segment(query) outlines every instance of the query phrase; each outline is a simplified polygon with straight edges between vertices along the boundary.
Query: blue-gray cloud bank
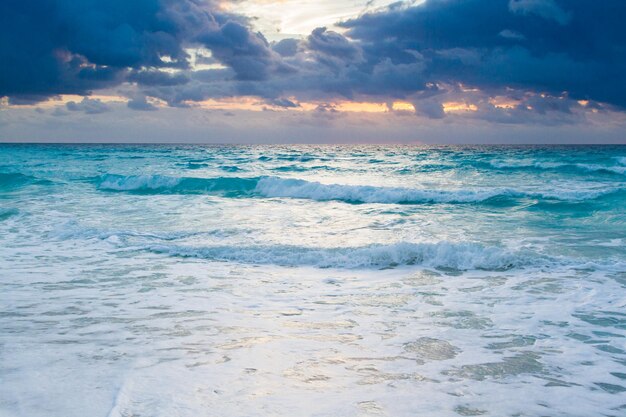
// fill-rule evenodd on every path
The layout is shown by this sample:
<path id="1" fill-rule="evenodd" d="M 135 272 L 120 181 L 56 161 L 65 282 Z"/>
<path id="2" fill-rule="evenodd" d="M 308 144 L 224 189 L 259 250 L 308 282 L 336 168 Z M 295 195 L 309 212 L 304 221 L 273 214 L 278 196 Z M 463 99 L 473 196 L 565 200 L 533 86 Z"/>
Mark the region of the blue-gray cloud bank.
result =
<path id="1" fill-rule="evenodd" d="M 363 44 L 372 60 L 388 58 L 397 63 L 424 62 L 423 77 L 432 82 L 446 81 L 463 83 L 487 89 L 506 87 L 545 91 L 555 94 L 567 92 L 574 98 L 601 101 L 624 107 L 626 103 L 626 80 L 623 76 L 626 66 L 626 32 L 622 26 L 626 13 L 626 1 L 612 0 L 595 2 L 586 0 L 431 0 L 418 7 L 392 9 L 382 13 L 366 15 L 342 24 L 348 30 L 347 35 Z M 410 51 L 417 51 L 420 55 L 416 56 Z"/>
<path id="2" fill-rule="evenodd" d="M 567 115 L 584 104 L 585 108 L 622 110 L 626 109 L 626 34 L 622 23 L 626 15 L 625 0 L 428 0 L 419 4 L 404 2 L 339 23 L 343 33 L 320 27 L 303 39 L 288 39 L 272 43 L 251 29 L 249 17 L 224 12 L 214 0 L 3 0 L 0 6 L 0 94 L 14 104 L 35 103 L 59 94 L 87 95 L 96 90 L 132 84 L 131 110 L 153 109 L 145 100 L 146 96 L 157 98 L 176 108 L 209 98 L 256 96 L 275 106 L 295 107 L 300 100 L 371 99 L 382 101 L 405 100 L 414 104 L 415 111 L 429 118 L 444 118 L 443 102 L 469 97 L 483 119 L 502 122 L 530 120 L 534 115 L 549 112 Z M 515 105 L 500 107 L 490 104 L 494 96 L 512 100 Z M 222 65 L 198 70 L 196 63 L 210 63 Z"/>
<path id="3" fill-rule="evenodd" d="M 211 50 L 214 56 L 233 70 L 238 79 L 258 80 L 267 77 L 271 63 L 271 51 L 262 35 L 251 33 L 246 26 L 246 18 L 217 12 L 212 2 L 196 0 L 4 0 L 0 5 L 0 58 L 4 64 L 0 67 L 0 94 L 17 101 L 37 101 L 51 95 L 64 93 L 85 94 L 92 90 L 118 85 L 125 81 L 133 81 L 143 85 L 177 85 L 186 83 L 185 75 L 172 76 L 160 70 L 172 69 L 189 70 L 191 57 L 185 48 L 192 46 L 203 46 Z"/>

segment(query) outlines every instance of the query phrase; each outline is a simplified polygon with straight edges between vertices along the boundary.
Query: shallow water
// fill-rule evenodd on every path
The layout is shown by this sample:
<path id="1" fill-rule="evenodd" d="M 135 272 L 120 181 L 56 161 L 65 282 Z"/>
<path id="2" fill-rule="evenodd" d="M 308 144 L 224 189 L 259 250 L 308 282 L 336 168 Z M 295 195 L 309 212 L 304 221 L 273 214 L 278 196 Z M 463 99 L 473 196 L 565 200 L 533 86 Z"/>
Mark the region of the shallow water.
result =
<path id="1" fill-rule="evenodd" d="M 0 416 L 136 416 L 413 416 L 417 415 L 618 416 L 626 413 L 626 147 L 343 147 L 287 146 L 281 147 L 0 145 Z"/>

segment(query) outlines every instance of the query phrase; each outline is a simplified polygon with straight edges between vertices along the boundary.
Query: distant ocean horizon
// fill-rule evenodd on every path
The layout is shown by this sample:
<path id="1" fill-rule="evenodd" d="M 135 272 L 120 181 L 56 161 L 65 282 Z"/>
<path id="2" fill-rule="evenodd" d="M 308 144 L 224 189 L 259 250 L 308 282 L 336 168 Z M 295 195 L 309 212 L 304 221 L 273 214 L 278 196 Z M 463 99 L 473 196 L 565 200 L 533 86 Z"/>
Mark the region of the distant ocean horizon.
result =
<path id="1" fill-rule="evenodd" d="M 2 143 L 0 153 L 0 415 L 37 417 L 134 416 L 231 416 L 459 416 L 485 415 L 556 416 L 621 415 L 626 407 L 626 145 L 299 145 Z"/>

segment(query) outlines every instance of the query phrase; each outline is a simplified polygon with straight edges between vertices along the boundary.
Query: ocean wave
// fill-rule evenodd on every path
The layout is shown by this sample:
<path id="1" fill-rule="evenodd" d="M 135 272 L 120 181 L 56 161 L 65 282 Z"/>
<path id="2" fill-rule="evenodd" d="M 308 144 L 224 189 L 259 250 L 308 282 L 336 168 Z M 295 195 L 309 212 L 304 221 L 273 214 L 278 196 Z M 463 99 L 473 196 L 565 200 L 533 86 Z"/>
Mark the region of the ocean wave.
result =
<path id="1" fill-rule="evenodd" d="M 19 214 L 19 210 L 16 208 L 0 208 L 0 221 L 4 220 L 17 215 Z"/>
<path id="2" fill-rule="evenodd" d="M 626 174 L 626 166 L 614 165 L 607 165 L 576 163 L 542 162 L 530 161 L 489 161 L 488 166 L 498 169 L 519 170 L 558 170 L 570 172 L 573 171 L 606 173 L 624 175 Z"/>
<path id="3" fill-rule="evenodd" d="M 496 247 L 486 247 L 476 243 L 452 243 L 448 242 L 430 243 L 414 243 L 402 242 L 388 245 L 375 245 L 347 248 L 315 248 L 285 245 L 261 246 L 217 246 L 195 247 L 159 244 L 133 248 L 170 256 L 198 258 L 215 261 L 226 261 L 250 264 L 267 264 L 292 267 L 301 266 L 309 266 L 323 268 L 378 268 L 376 269 L 416 265 L 433 268 L 457 270 L 505 270 L 537 264 L 541 258 L 536 255 L 517 253 Z"/>
<path id="4" fill-rule="evenodd" d="M 247 245 L 243 244 L 219 244 L 226 238 L 245 235 L 246 229 L 217 229 L 205 231 L 188 231 L 154 232 L 118 229 L 102 229 L 82 226 L 75 221 L 70 221 L 50 232 L 50 237 L 62 240 L 103 241 L 115 247 L 116 251 L 147 252 L 174 257 L 203 259 L 209 261 L 230 262 L 254 265 L 272 265 L 290 267 L 307 266 L 321 268 L 356 269 L 381 269 L 408 266 L 462 271 L 475 270 L 501 271 L 534 267 L 543 268 L 564 267 L 574 270 L 600 270 L 612 272 L 623 272 L 625 264 L 622 259 L 609 257 L 601 260 L 586 260 L 562 256 L 551 256 L 529 249 L 510 250 L 503 246 L 487 246 L 474 242 L 458 242 L 442 241 L 430 243 L 402 242 L 390 244 L 374 244 L 357 247 L 316 247 L 274 244 Z M 199 246 L 189 243 L 186 239 L 199 237 L 210 239 Z"/>
<path id="5" fill-rule="evenodd" d="M 84 239 L 113 240 L 117 241 L 128 238 L 141 238 L 145 240 L 173 241 L 202 234 L 198 232 L 181 232 L 159 233 L 142 232 L 133 230 L 120 230 L 114 229 L 106 230 L 90 227 L 83 227 L 73 221 L 71 221 L 55 229 L 51 233 L 52 237 L 63 240 L 74 239 Z"/>
<path id="6" fill-rule="evenodd" d="M 623 188 L 579 189 L 558 189 L 542 191 L 518 190 L 507 188 L 440 190 L 418 189 L 410 188 L 328 184 L 295 179 L 288 179 L 273 177 L 261 177 L 258 182 L 254 192 L 264 197 L 282 197 L 308 199 L 320 201 L 336 200 L 351 203 L 411 204 L 430 203 L 479 203 L 497 199 L 518 198 L 548 199 L 575 202 L 593 199 L 623 191 Z"/>
<path id="7" fill-rule="evenodd" d="M 577 202 L 592 199 L 622 191 L 620 188 L 585 189 L 571 190 L 559 189 L 540 191 L 498 188 L 445 190 L 436 190 L 394 187 L 355 185 L 325 184 L 313 181 L 275 177 L 242 178 L 238 177 L 200 178 L 180 178 L 156 175 L 125 176 L 109 174 L 102 177 L 98 186 L 102 190 L 157 194 L 213 194 L 229 197 L 297 198 L 319 201 L 342 201 L 347 203 L 410 204 L 439 203 L 459 204 L 466 203 L 481 203 L 495 200 L 521 198 L 548 199 Z"/>
<path id="8" fill-rule="evenodd" d="M 434 190 L 393 187 L 388 187 L 353 185 L 325 184 L 297 179 L 288 179 L 273 177 L 264 177 L 258 180 L 255 192 L 264 197 L 281 197 L 307 199 L 319 201 L 326 201 L 335 200 L 353 203 L 409 204 L 430 203 L 458 203 L 481 202 L 495 197 L 507 191 L 493 189 L 479 190 Z"/>
<path id="9" fill-rule="evenodd" d="M 5 189 L 12 189 L 21 187 L 30 184 L 51 184 L 51 181 L 47 180 L 40 179 L 32 176 L 26 175 L 19 173 L 0 173 L 0 190 Z"/>
<path id="10" fill-rule="evenodd" d="M 311 168 L 306 167 L 298 165 L 290 165 L 288 166 L 280 166 L 272 168 L 271 169 L 272 171 L 281 172 L 303 172 L 311 170 Z"/>
<path id="11" fill-rule="evenodd" d="M 623 193 L 625 189 L 621 187 L 608 187 L 610 188 L 594 189 L 556 189 L 547 191 L 535 192 L 524 192 L 519 194 L 520 197 L 526 197 L 535 199 L 554 200 L 565 202 L 571 202 L 576 203 L 591 200 Z"/>
<path id="12" fill-rule="evenodd" d="M 453 164 L 424 163 L 424 164 L 415 165 L 410 167 L 404 167 L 397 170 L 396 173 L 403 175 L 419 173 L 449 171 L 458 168 L 458 166 Z"/>
<path id="13" fill-rule="evenodd" d="M 185 165 L 186 164 L 177 164 L 177 165 L 186 167 L 187 169 L 194 170 L 201 169 L 209 167 L 209 165 L 205 163 L 194 163 L 190 162 Z"/>
<path id="14" fill-rule="evenodd" d="M 554 169 L 569 165 L 565 163 L 551 162 L 538 162 L 530 160 L 516 160 L 512 161 L 502 160 L 494 160 L 486 162 L 489 167 L 500 169 L 527 169 L 531 168 L 548 169 Z"/>
<path id="15" fill-rule="evenodd" d="M 231 165 L 224 165 L 219 167 L 222 171 L 229 172 L 238 172 L 245 171 L 245 170 L 237 166 Z"/>
<path id="16" fill-rule="evenodd" d="M 111 174 L 105 174 L 99 181 L 98 188 L 102 190 L 115 191 L 122 191 L 142 193 L 205 194 L 221 194 L 227 196 L 238 196 L 244 194 L 250 194 L 256 186 L 258 182 L 258 178 L 221 177 L 215 178 L 172 177 L 160 175 L 145 175 L 127 176 Z"/>
<path id="17" fill-rule="evenodd" d="M 88 240 L 94 239 L 108 241 L 112 243 L 147 242 L 163 242 L 178 241 L 189 238 L 202 236 L 216 238 L 221 238 L 248 233 L 249 229 L 232 228 L 218 229 L 207 231 L 174 231 L 153 233 L 149 232 L 130 229 L 103 229 L 95 227 L 84 226 L 73 220 L 61 224 L 49 233 L 50 237 L 61 240 L 81 239 Z"/>
<path id="18" fill-rule="evenodd" d="M 8 188 L 18 186 L 28 182 L 30 177 L 19 173 L 0 173 L 0 188 Z"/>
<path id="19" fill-rule="evenodd" d="M 517 252 L 494 246 L 486 246 L 472 242 L 450 242 L 446 241 L 431 243 L 402 242 L 391 244 L 375 244 L 358 247 L 345 247 L 325 248 L 290 245 L 222 245 L 188 246 L 180 241 L 190 237 L 203 236 L 219 240 L 232 232 L 228 230 L 162 232 L 158 233 L 129 230 L 102 229 L 82 226 L 75 221 L 70 221 L 51 232 L 52 237 L 62 240 L 99 240 L 108 242 L 120 250 L 144 251 L 178 257 L 198 258 L 213 261 L 235 262 L 247 264 L 289 266 L 287 267 L 308 266 L 322 268 L 374 268 L 378 269 L 412 265 L 433 268 L 457 270 L 507 270 L 520 267 L 545 264 L 548 258 L 532 252 Z"/>
<path id="20" fill-rule="evenodd" d="M 585 170 L 589 172 L 602 172 L 613 173 L 622 175 L 626 174 L 626 166 L 606 166 L 594 164 L 576 164 L 576 167 L 580 169 Z"/>

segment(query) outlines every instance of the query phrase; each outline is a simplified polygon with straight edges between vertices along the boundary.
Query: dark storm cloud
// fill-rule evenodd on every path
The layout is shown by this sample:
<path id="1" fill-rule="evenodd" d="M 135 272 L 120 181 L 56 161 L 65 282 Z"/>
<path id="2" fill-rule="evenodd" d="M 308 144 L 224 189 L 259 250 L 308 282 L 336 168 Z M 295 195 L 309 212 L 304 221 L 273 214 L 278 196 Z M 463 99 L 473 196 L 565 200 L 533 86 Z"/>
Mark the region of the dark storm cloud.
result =
<path id="1" fill-rule="evenodd" d="M 135 82 L 141 85 L 150 86 L 154 86 L 163 85 L 168 86 L 186 84 L 190 79 L 184 74 L 172 74 L 167 72 L 155 70 L 143 70 L 130 73 L 126 80 Z"/>
<path id="2" fill-rule="evenodd" d="M 243 24 L 229 20 L 218 30 L 206 31 L 195 39 L 211 49 L 213 56 L 223 63 L 231 67 L 235 72 L 237 80 L 266 80 L 273 72 L 289 71 L 289 68 L 281 63 L 278 55 L 271 50 L 268 42 L 260 33 L 252 34 Z"/>
<path id="3" fill-rule="evenodd" d="M 198 0 L 3 0 L 0 6 L 0 96 L 9 96 L 14 103 L 39 101 L 49 96 L 64 93 L 85 94 L 92 90 L 114 86 L 128 79 L 144 84 L 183 84 L 185 79 L 166 75 L 156 70 L 166 68 L 184 69 L 189 67 L 190 57 L 186 51 L 186 46 L 203 46 L 211 50 L 216 58 L 233 69 L 238 79 L 261 79 L 280 69 L 278 54 L 274 53 L 261 35 L 251 33 L 245 25 L 245 19 L 218 12 L 211 1 Z"/>
<path id="4" fill-rule="evenodd" d="M 527 120 L 526 112 L 569 114 L 572 107 L 580 107 L 575 100 L 588 100 L 602 102 L 621 108 L 626 107 L 626 32 L 622 29 L 622 19 L 626 14 L 626 1 L 608 0 L 593 3 L 586 0 L 429 0 L 414 7 L 400 2 L 385 10 L 364 15 L 338 24 L 348 31 L 342 34 L 322 28 L 315 29 L 304 41 L 284 40 L 273 46 L 288 64 L 298 70 L 293 74 L 258 85 L 238 86 L 239 93 L 257 95 L 271 99 L 281 95 L 292 95 L 301 100 L 338 97 L 353 99 L 361 97 L 390 100 L 403 99 L 415 103 L 416 112 L 432 118 L 443 118 L 442 100 L 458 100 L 469 93 L 453 87 L 461 84 L 482 91 L 482 96 L 473 98 L 485 101 L 492 95 L 519 96 L 519 108 L 497 108 L 497 112 L 510 114 L 506 122 Z"/>
<path id="5" fill-rule="evenodd" d="M 330 31 L 323 27 L 313 30 L 307 39 L 308 50 L 318 52 L 328 57 L 335 57 L 344 62 L 354 61 L 359 59 L 361 52 L 357 46 L 345 37 L 338 33 L 333 31 Z"/>
<path id="6" fill-rule="evenodd" d="M 361 43 L 370 56 L 370 60 L 390 58 L 399 63 L 400 51 L 415 51 L 421 54 L 427 65 L 424 75 L 431 82 L 460 82 L 486 89 L 508 87 L 559 94 L 566 90 L 571 98 L 599 100 L 622 107 L 626 107 L 626 82 L 623 75 L 626 70 L 626 32 L 623 28 L 623 20 L 626 15 L 626 3 L 622 0 L 607 0 L 596 2 L 585 0 L 428 0 L 423 4 L 409 8 L 395 7 L 383 12 L 365 15 L 342 23 L 348 37 Z"/>
<path id="7" fill-rule="evenodd" d="M 307 99 L 326 103 L 339 99 L 371 99 L 384 102 L 403 100 L 413 103 L 417 113 L 430 118 L 443 118 L 445 101 L 472 102 L 478 109 L 474 114 L 486 119 L 508 123 L 532 121 L 541 116 L 557 113 L 566 120 L 592 105 L 582 106 L 577 100 L 605 103 L 616 108 L 626 109 L 626 32 L 621 25 L 626 13 L 626 0 L 428 0 L 418 5 L 402 1 L 382 10 L 339 23 L 343 33 L 320 27 L 303 39 L 287 39 L 271 44 L 259 33 L 253 33 L 245 17 L 223 13 L 211 0 L 3 0 L 0 6 L 0 96 L 6 95 L 13 104 L 33 103 L 63 93 L 84 94 L 130 81 L 138 86 L 129 94 L 129 107 L 138 110 L 153 109 L 145 96 L 163 99 L 169 106 L 184 107 L 205 99 L 248 95 L 263 98 L 269 105 L 289 107 Z M 516 104 L 505 107 L 494 106 L 489 98 L 502 95 Z M 192 62 L 224 66 L 198 70 L 191 67 Z M 211 51 L 210 58 L 202 52 L 189 52 L 189 46 Z"/>

